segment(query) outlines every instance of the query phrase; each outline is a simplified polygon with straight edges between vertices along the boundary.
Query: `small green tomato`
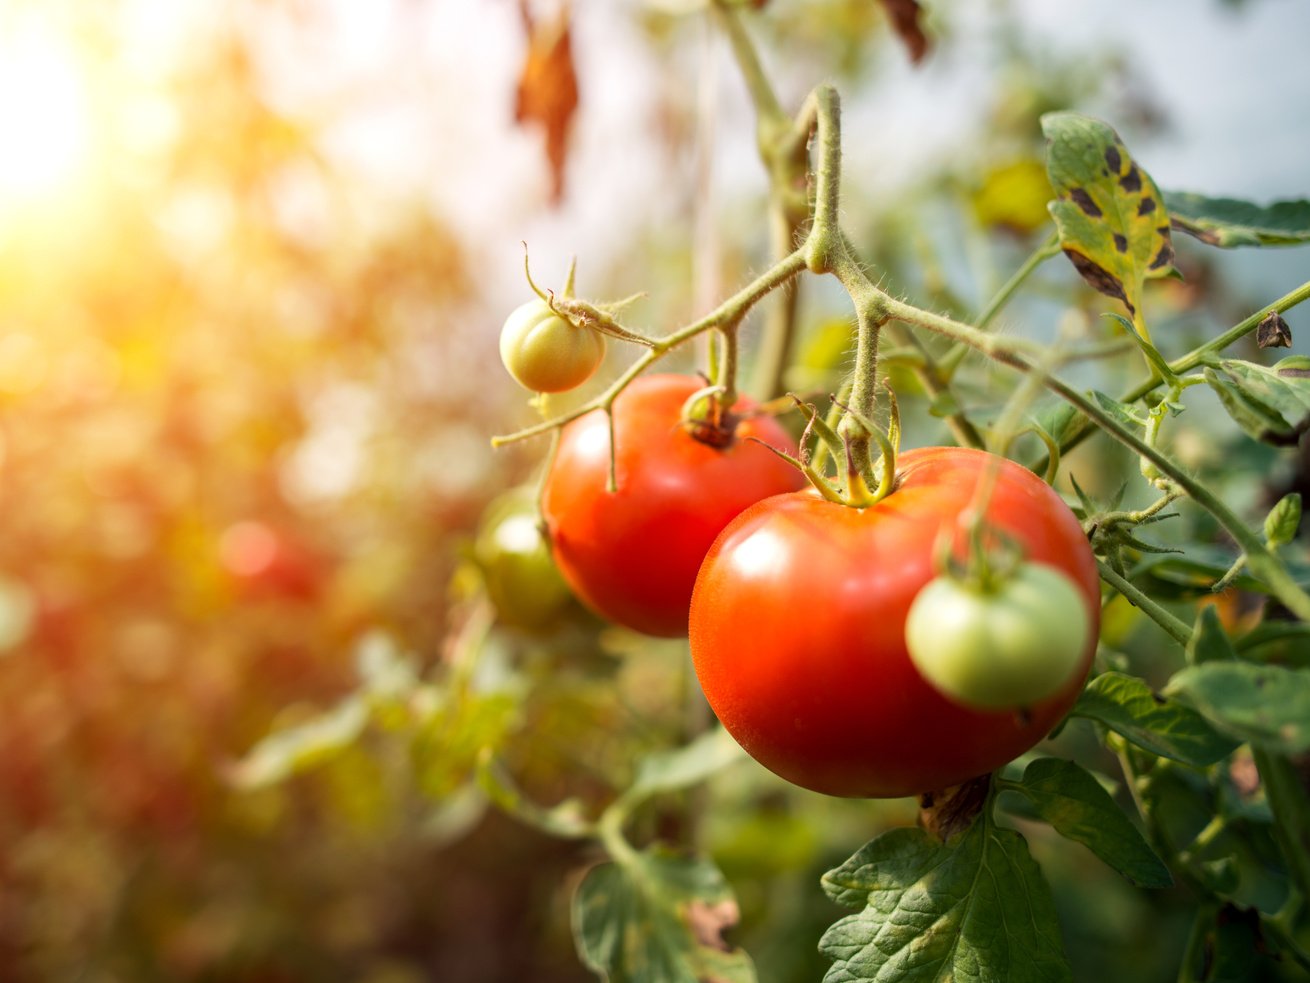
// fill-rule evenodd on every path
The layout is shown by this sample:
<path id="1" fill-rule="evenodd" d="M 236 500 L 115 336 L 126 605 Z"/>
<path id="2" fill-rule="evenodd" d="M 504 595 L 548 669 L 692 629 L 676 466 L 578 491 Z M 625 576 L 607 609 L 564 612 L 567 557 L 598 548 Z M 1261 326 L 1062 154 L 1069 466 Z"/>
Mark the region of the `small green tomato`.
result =
<path id="1" fill-rule="evenodd" d="M 510 375 L 525 388 L 538 392 L 556 393 L 574 389 L 591 377 L 600 365 L 605 353 L 605 339 L 601 333 L 589 328 L 576 326 L 554 313 L 544 301 L 533 299 L 514 310 L 504 322 L 499 343 L 501 358 Z"/>
<path id="2" fill-rule="evenodd" d="M 1068 576 L 1045 564 L 1024 562 L 1003 581 L 986 591 L 946 575 L 931 580 L 915 597 L 906 620 L 906 644 L 911 661 L 922 676 L 944 696 L 964 706 L 987 711 L 1016 710 L 1046 698 L 1067 685 L 1082 666 L 1088 646 L 1093 643 L 1084 597 Z"/>
<path id="3" fill-rule="evenodd" d="M 535 632 L 544 631 L 554 626 L 571 601 L 572 595 L 553 561 L 548 544 L 541 534 L 534 490 L 521 486 L 507 492 L 492 502 L 485 511 L 474 547 L 474 556 L 483 574 L 486 591 L 502 624 Z"/>

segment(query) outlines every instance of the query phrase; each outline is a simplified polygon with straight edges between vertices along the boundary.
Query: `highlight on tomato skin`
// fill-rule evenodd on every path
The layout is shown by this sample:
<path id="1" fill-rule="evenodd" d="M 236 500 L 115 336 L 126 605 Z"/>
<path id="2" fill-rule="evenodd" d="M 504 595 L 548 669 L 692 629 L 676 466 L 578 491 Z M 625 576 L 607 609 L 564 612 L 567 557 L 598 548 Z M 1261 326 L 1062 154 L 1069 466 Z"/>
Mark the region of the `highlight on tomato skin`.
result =
<path id="1" fill-rule="evenodd" d="M 756 441 L 796 454 L 795 442 L 771 416 L 753 414 L 756 405 L 742 397 L 732 409 L 738 418 L 734 438 L 723 448 L 698 440 L 682 422 L 682 408 L 687 399 L 705 386 L 702 379 L 687 375 L 659 374 L 639 378 L 620 394 L 613 405 L 616 491 L 609 492 L 610 444 L 608 420 L 597 410 L 565 426 L 543 489 L 542 510 L 557 565 L 574 593 L 590 608 L 609 621 L 648 635 L 670 637 L 686 636 L 691 594 L 701 562 L 717 535 L 738 514 L 761 499 L 800 488 L 805 481 L 800 472 Z"/>
<path id="2" fill-rule="evenodd" d="M 825 501 L 810 491 L 770 498 L 739 515 L 713 543 L 697 579 L 690 614 L 690 650 L 703 691 L 722 724 L 756 760 L 783 778 L 808 789 L 836 796 L 893 798 L 942 789 L 996 769 L 1035 745 L 1055 727 L 1077 698 L 1094 654 L 1099 627 L 1100 589 L 1095 560 L 1077 518 L 1054 490 L 1021 466 L 969 448 L 921 448 L 900 456 L 895 491 L 871 508 L 856 509 Z M 997 478 L 987 515 L 988 524 L 1014 538 L 1031 560 L 1060 570 L 1074 583 L 1087 615 L 1087 639 L 1069 683 L 1020 713 L 975 710 L 946 698 L 924 679 L 910 660 L 905 639 L 906 618 L 914 598 L 937 574 L 934 552 L 940 530 L 957 522 L 988 462 L 998 462 Z"/>

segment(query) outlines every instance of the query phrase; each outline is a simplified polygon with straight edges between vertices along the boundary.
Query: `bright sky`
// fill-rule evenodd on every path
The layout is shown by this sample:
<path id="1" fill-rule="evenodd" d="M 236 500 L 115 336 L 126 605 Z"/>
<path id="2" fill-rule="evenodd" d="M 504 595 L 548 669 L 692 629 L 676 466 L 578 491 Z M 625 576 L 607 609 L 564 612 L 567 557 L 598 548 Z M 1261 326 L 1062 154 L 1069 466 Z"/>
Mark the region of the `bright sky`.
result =
<path id="1" fill-rule="evenodd" d="M 570 163 L 571 195 L 560 210 L 547 208 L 539 136 L 512 125 L 513 86 L 524 46 L 515 2 L 494 0 L 415 4 L 389 0 L 321 0 L 311 5 L 228 4 L 215 0 L 121 0 L 115 70 L 134 75 L 138 84 L 114 91 L 117 127 L 167 136 L 168 112 L 150 92 L 149 79 L 185 65 L 186 53 L 228 17 L 259 26 L 273 101 L 299 112 L 331 111 L 328 152 L 363 177 L 379 199 L 425 195 L 476 243 L 489 288 L 513 290 L 521 284 L 521 240 L 528 239 L 541 270 L 560 270 L 576 252 L 584 277 L 636 230 L 685 209 L 687 188 L 670 181 L 670 165 L 653 140 L 659 86 L 685 86 L 686 103 L 695 105 L 696 71 L 673 73 L 635 41 L 635 3 L 575 3 L 575 55 L 584 92 Z M 1304 164 L 1310 121 L 1310 63 L 1301 49 L 1310 32 L 1310 5 L 1302 0 L 1252 0 L 1237 12 L 1217 0 L 1060 0 L 1009 0 L 1052 56 L 1103 44 L 1119 50 L 1170 114 L 1170 128 L 1161 139 L 1131 146 L 1164 186 L 1259 197 L 1310 195 Z M 93 97 L 104 80 L 93 76 L 65 7 L 27 4 L 0 16 L 0 215 L 46 203 L 93 171 L 105 149 Z M 846 93 L 848 179 L 853 189 L 888 196 L 916 176 L 922 156 L 965 151 L 988 98 L 986 28 L 996 0 L 958 0 L 952 11 L 969 42 L 916 71 L 899 59 L 887 59 L 874 99 Z M 721 42 L 716 39 L 717 189 L 723 200 L 754 194 L 763 188 L 745 97 Z M 808 79 L 785 99 L 795 103 L 816 79 Z"/>

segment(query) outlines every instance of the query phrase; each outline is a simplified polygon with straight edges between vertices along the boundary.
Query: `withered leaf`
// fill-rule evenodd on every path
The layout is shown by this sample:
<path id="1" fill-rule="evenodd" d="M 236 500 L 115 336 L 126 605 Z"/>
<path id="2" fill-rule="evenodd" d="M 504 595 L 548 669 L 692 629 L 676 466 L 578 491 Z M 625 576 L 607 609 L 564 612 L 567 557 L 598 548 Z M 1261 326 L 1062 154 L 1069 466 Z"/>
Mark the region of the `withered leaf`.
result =
<path id="1" fill-rule="evenodd" d="M 557 203 L 562 199 L 569 130 L 580 99 L 571 48 L 570 11 L 567 3 L 561 6 L 555 18 L 546 23 L 534 22 L 527 0 L 519 0 L 522 19 L 528 34 L 528 50 L 518 82 L 515 107 L 515 121 L 522 125 L 539 124 L 545 129 L 545 148 L 551 175 L 551 201 Z"/>
<path id="2" fill-rule="evenodd" d="M 1292 341 L 1290 327 L 1284 318 L 1277 312 L 1271 312 L 1257 325 L 1257 343 L 1259 348 L 1263 349 L 1273 347 L 1291 347 Z"/>
<path id="3" fill-rule="evenodd" d="M 920 23 L 923 10 L 917 0 L 880 0 L 891 19 L 893 28 L 904 44 L 908 52 L 912 63 L 917 64 L 925 57 L 929 48 L 929 40 Z"/>

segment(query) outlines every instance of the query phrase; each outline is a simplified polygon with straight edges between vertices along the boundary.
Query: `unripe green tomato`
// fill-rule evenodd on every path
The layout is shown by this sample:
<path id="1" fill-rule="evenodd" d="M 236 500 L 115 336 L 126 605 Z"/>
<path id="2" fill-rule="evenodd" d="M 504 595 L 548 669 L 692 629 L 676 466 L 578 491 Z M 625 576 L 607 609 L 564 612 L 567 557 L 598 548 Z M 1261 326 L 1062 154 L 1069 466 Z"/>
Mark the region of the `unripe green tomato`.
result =
<path id="1" fill-rule="evenodd" d="M 553 312 L 547 304 L 539 299 L 533 299 L 514 310 L 504 322 L 499 343 L 501 358 L 510 375 L 525 388 L 538 392 L 561 392 L 577 388 L 595 373 L 605 354 L 605 339 L 601 333 L 589 328 L 576 326 Z"/>
<path id="2" fill-rule="evenodd" d="M 927 682 L 949 699 L 975 709 L 994 711 L 1027 707 L 1061 690 L 1078 670 L 1087 647 L 1090 625 L 1083 596 L 1069 577 L 1046 564 L 1024 562 L 1002 582 L 985 591 L 949 576 L 937 576 L 916 595 L 906 621 L 906 645 L 912 663 Z"/>
<path id="3" fill-rule="evenodd" d="M 541 534 L 534 494 L 529 488 L 517 488 L 496 499 L 487 507 L 474 546 L 475 559 L 482 572 L 488 596 L 496 610 L 498 620 L 503 624 L 532 631 L 540 631 L 551 626 L 570 602 L 572 595 L 552 559 L 548 543 Z"/>

